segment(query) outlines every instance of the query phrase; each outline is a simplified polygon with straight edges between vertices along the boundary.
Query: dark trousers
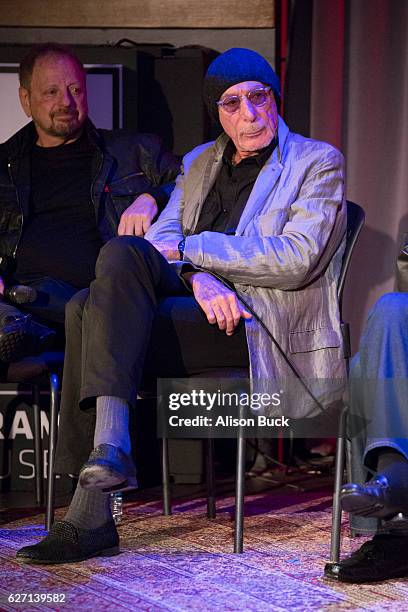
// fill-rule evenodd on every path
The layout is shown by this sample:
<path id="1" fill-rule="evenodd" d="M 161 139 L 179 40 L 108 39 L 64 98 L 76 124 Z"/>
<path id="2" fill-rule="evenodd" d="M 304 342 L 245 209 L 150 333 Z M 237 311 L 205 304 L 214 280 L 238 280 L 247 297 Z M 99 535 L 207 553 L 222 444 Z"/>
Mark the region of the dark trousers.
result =
<path id="1" fill-rule="evenodd" d="M 201 309 L 183 282 L 157 250 L 146 240 L 134 237 L 120 237 L 112 240 L 102 248 L 96 266 L 96 277 L 89 289 L 80 292 L 68 303 L 66 311 L 66 349 L 56 467 L 56 473 L 77 473 L 92 449 L 95 420 L 95 403 L 98 396 L 115 396 L 126 400 L 133 407 L 144 380 L 159 377 L 185 377 L 224 367 L 248 367 L 249 360 L 244 325 L 239 325 L 235 334 L 228 336 L 214 325 L 210 325 Z"/>
<path id="2" fill-rule="evenodd" d="M 70 284 L 50 277 L 40 277 L 33 279 L 19 279 L 19 283 L 28 285 L 36 289 L 37 293 L 37 299 L 33 302 L 21 306 L 21 309 L 32 314 L 36 318 L 51 323 L 64 324 L 65 314 L 65 307 L 68 302 L 78 290 Z"/>
<path id="3" fill-rule="evenodd" d="M 20 278 L 16 278 L 9 282 L 9 285 L 18 284 L 22 284 L 30 286 L 36 289 L 37 293 L 37 299 L 33 302 L 20 305 L 12 305 L 5 301 L 0 301 L 0 324 L 8 316 L 17 316 L 21 314 L 29 313 L 39 322 L 51 327 L 57 331 L 57 344 L 56 348 L 63 348 L 64 340 L 64 329 L 65 307 L 68 302 L 78 290 L 78 289 L 67 283 L 53 278 L 40 277 Z"/>

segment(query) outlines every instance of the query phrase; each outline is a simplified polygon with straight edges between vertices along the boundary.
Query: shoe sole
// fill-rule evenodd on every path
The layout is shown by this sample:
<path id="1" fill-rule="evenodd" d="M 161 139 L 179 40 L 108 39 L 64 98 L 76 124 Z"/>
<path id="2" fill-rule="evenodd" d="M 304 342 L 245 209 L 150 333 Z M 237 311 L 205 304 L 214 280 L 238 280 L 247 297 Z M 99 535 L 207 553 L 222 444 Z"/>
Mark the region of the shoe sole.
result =
<path id="1" fill-rule="evenodd" d="M 24 351 L 24 347 L 26 339 L 26 332 L 23 330 L 16 330 L 15 332 L 11 332 L 3 335 L 0 341 L 0 360 L 6 362 L 10 362 L 16 359 L 21 356 Z"/>
<path id="2" fill-rule="evenodd" d="M 401 537 L 408 534 L 408 517 L 404 514 L 401 518 L 401 512 L 392 517 L 383 520 L 381 530 L 388 534 L 391 531 L 400 533 Z"/>
<path id="3" fill-rule="evenodd" d="M 27 564 L 50 565 L 64 564 L 80 562 L 91 558 L 98 557 L 109 557 L 118 555 L 120 552 L 119 546 L 117 546 L 97 551 L 88 555 L 73 559 L 67 560 L 43 560 L 28 558 L 20 557 L 17 555 L 17 559 L 22 562 Z"/>
<path id="4" fill-rule="evenodd" d="M 111 493 L 124 492 L 132 490 L 138 489 L 138 483 L 136 479 L 131 478 L 127 480 L 123 481 L 117 485 L 107 488 L 103 488 L 102 491 L 104 493 Z"/>
<path id="5" fill-rule="evenodd" d="M 39 338 L 34 341 L 31 335 L 25 330 L 18 330 L 5 334 L 0 340 L 0 360 L 4 362 L 9 363 L 30 355 L 38 354 L 50 350 L 54 344 L 55 334 L 49 334 L 43 338 Z M 33 342 L 37 344 L 36 348 L 33 347 Z"/>
<path id="6" fill-rule="evenodd" d="M 378 501 L 374 502 L 371 497 L 360 492 L 354 491 L 356 492 L 349 492 L 346 494 L 343 493 L 341 499 L 341 504 L 342 510 L 351 514 L 368 518 L 374 518 L 381 519 L 388 521 L 397 515 L 399 511 L 396 509 L 389 509 L 382 503 Z"/>
<path id="7" fill-rule="evenodd" d="M 349 492 L 346 494 L 342 494 L 341 499 L 341 508 L 346 512 L 360 516 L 367 517 L 384 518 L 383 514 L 384 510 L 384 505 L 377 501 L 373 501 L 370 496 L 366 496 L 360 492 Z"/>
<path id="8" fill-rule="evenodd" d="M 132 476 L 124 479 L 124 475 L 108 467 L 95 464 L 84 468 L 81 472 L 79 478 L 79 484 L 85 489 L 96 489 L 101 490 L 106 493 L 123 491 L 137 488 L 138 487 L 136 476 Z"/>

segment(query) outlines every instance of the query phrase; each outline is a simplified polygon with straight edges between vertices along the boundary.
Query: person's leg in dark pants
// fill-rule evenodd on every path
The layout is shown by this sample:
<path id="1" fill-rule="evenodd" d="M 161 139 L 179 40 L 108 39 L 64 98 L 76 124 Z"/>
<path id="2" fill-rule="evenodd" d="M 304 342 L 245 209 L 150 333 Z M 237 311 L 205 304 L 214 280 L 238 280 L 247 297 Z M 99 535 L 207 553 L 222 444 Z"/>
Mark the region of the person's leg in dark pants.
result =
<path id="1" fill-rule="evenodd" d="M 129 415 L 129 405 L 135 404 L 153 319 L 161 295 L 186 293 L 184 285 L 165 260 L 146 240 L 129 237 L 121 237 L 113 240 L 103 247 L 97 262 L 95 279 L 91 285 L 83 315 L 82 378 L 80 402 L 82 406 L 96 405 L 96 421 L 94 439 L 94 450 L 80 472 L 80 484 L 86 488 L 98 488 L 109 491 L 136 485 L 135 469 L 129 456 L 130 442 L 128 429 Z"/>
<path id="2" fill-rule="evenodd" d="M 210 325 L 199 305 L 165 261 L 163 265 L 166 275 L 170 270 L 177 292 L 182 295 L 158 298 L 156 306 L 151 305 L 147 315 L 153 319 L 146 347 L 143 351 L 144 357 L 140 359 L 140 370 L 129 371 L 135 386 L 128 396 L 127 402 L 132 405 L 139 389 L 139 383 L 141 376 L 155 384 L 157 377 L 191 376 L 210 370 L 226 367 L 248 367 L 248 357 L 244 325 L 240 324 L 235 334 L 229 337 L 215 325 Z M 96 396 L 113 393 L 124 395 L 118 387 L 106 387 L 104 376 L 108 374 L 109 354 L 105 354 L 105 361 L 101 366 L 101 391 L 96 387 L 97 381 L 93 382 L 92 396 L 80 403 L 80 398 L 85 395 L 81 383 L 85 377 L 82 347 L 85 342 L 85 327 L 90 326 L 92 318 L 99 321 L 96 327 L 100 328 L 99 318 L 93 314 L 87 301 L 88 293 L 84 290 L 76 294 L 66 307 L 66 351 L 60 421 L 60 435 L 58 440 L 56 462 L 56 473 L 78 473 L 94 445 Z M 143 336 L 145 326 L 136 314 L 127 332 L 131 351 L 139 351 L 137 344 L 139 335 Z M 125 317 L 119 296 L 114 303 L 115 317 Z M 100 349 L 94 346 L 90 350 L 88 342 L 88 351 L 97 360 Z M 113 340 L 113 346 L 118 353 L 117 358 L 123 360 L 120 341 L 116 347 Z M 170 284 L 169 291 L 173 288 Z"/>
<path id="3" fill-rule="evenodd" d="M 13 283 L 20 283 L 36 291 L 36 300 L 15 306 L 4 299 L 0 299 L 0 360 L 4 365 L 3 370 L 7 369 L 6 364 L 28 355 L 34 355 L 49 349 L 57 343 L 61 347 L 64 339 L 63 330 L 65 305 L 78 290 L 67 283 L 50 278 L 39 277 L 28 279 L 16 279 Z"/>
<path id="4" fill-rule="evenodd" d="M 67 310 L 67 336 L 78 334 L 82 331 L 82 355 L 78 354 L 80 341 L 76 341 L 74 351 L 67 350 L 61 413 L 62 425 L 65 421 L 67 430 L 77 419 L 65 415 L 78 410 L 76 401 L 71 400 L 79 393 L 81 408 L 96 408 L 96 430 L 94 444 L 100 443 L 104 428 L 100 426 L 100 413 L 107 422 L 107 412 L 115 413 L 114 423 L 123 422 L 123 437 L 128 424 L 121 416 L 122 410 L 114 412 L 119 404 L 108 399 L 109 405 L 97 398 L 117 398 L 128 405 L 134 405 L 144 367 L 147 350 L 153 336 L 160 351 L 165 346 L 164 353 L 169 366 L 180 363 L 179 375 L 190 374 L 196 369 L 238 364 L 232 363 L 236 348 L 230 349 L 236 341 L 236 337 L 228 338 L 214 326 L 210 326 L 198 305 L 177 275 L 162 256 L 147 242 L 141 239 L 127 237 L 113 240 L 102 249 L 96 268 L 96 279 L 91 285 L 89 295 L 84 307 L 82 318 L 82 329 L 79 323 L 80 300 L 74 299 L 75 305 Z M 79 462 L 74 465 L 68 458 L 69 453 L 58 447 L 57 469 L 68 463 L 73 472 L 80 466 Z M 71 363 L 82 363 L 81 388 L 78 392 L 78 374 L 71 379 L 71 373 L 77 368 Z M 172 319 L 171 337 L 167 339 L 163 330 L 163 320 Z M 214 333 L 226 347 L 223 351 L 213 337 Z M 175 297 L 176 303 L 166 302 L 166 296 Z M 245 339 L 245 350 L 238 353 L 247 360 Z M 183 303 L 176 308 L 177 299 L 181 299 Z M 63 437 L 75 439 L 76 435 Z M 163 304 L 163 310 L 157 307 Z"/>
<path id="5" fill-rule="evenodd" d="M 95 410 L 79 410 L 79 402 L 82 374 L 82 324 L 84 307 L 89 294 L 89 289 L 84 289 L 77 293 L 68 303 L 66 307 L 66 317 L 65 326 L 66 334 L 64 368 L 62 383 L 61 405 L 55 471 L 59 474 L 66 473 L 79 474 L 79 469 L 88 457 L 93 447 L 93 437 L 95 426 Z"/>
<path id="6" fill-rule="evenodd" d="M 96 267 L 96 277 L 90 287 L 90 294 L 84 309 L 81 402 L 83 406 L 94 403 L 95 397 L 103 395 L 121 397 L 131 404 L 135 402 L 154 317 L 160 299 L 167 296 L 187 295 L 188 293 L 183 283 L 160 253 L 148 242 L 143 239 L 132 237 L 120 237 L 112 240 L 102 248 Z"/>
<path id="7" fill-rule="evenodd" d="M 101 397 L 123 400 L 129 406 L 135 403 L 145 363 L 150 374 L 157 368 L 162 376 L 194 374 L 212 367 L 249 365 L 244 326 L 240 326 L 236 334 L 229 336 L 209 324 L 194 299 L 168 264 L 150 244 L 141 240 L 128 238 L 115 240 L 103 249 L 97 266 L 96 281 L 91 285 L 88 300 L 85 293 L 77 295 L 67 307 L 67 345 L 56 471 L 74 471 L 83 452 L 78 443 L 78 421 L 83 426 L 85 442 L 89 448 L 92 426 L 92 412 L 96 411 L 94 446 L 106 431 L 98 422 L 101 407 L 98 403 Z M 103 530 L 102 540 L 110 542 L 118 535 L 112 523 L 108 502 L 108 494 L 94 488 L 84 489 L 80 481 L 63 524 L 75 533 L 69 540 L 76 538 L 80 548 L 86 548 L 96 529 Z M 23 549 L 17 554 L 23 559 L 48 563 L 61 534 L 53 533 L 37 545 Z M 113 400 L 108 407 L 102 406 L 104 425 L 109 421 L 105 414 L 118 408 Z M 65 562 L 74 560 L 70 551 L 65 551 Z M 88 556 L 99 553 L 95 546 L 88 549 Z M 94 450 L 85 466 L 92 464 Z M 109 457 L 103 456 L 103 464 L 109 463 Z M 128 424 L 120 417 L 119 420 L 125 428 Z"/>
<path id="8" fill-rule="evenodd" d="M 30 313 L 36 319 L 49 324 L 64 325 L 65 317 L 65 308 L 70 299 L 78 292 L 78 289 L 70 284 L 50 277 L 42 277 L 27 280 L 23 279 L 25 285 L 29 286 L 36 290 L 37 297 L 35 301 L 25 304 L 21 309 L 26 313 Z"/>

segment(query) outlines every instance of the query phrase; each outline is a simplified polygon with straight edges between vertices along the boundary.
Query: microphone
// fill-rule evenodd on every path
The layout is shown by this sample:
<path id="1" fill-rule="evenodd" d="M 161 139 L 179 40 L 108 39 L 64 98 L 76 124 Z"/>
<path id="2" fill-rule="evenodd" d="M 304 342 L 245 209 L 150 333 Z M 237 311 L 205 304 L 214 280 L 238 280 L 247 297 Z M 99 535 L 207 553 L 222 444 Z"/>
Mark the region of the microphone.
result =
<path id="1" fill-rule="evenodd" d="M 7 287 L 4 291 L 4 298 L 13 304 L 23 304 L 33 302 L 37 299 L 37 290 L 29 286 L 23 285 L 12 285 L 14 286 Z"/>

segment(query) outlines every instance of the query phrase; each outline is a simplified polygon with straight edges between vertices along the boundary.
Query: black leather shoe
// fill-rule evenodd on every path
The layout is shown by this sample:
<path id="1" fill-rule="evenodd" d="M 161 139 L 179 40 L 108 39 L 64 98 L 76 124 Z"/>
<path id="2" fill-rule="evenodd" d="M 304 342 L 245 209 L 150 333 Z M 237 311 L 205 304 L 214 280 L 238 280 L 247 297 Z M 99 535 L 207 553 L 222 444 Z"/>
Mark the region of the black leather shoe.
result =
<path id="1" fill-rule="evenodd" d="M 17 552 L 16 557 L 24 562 L 40 564 L 57 564 L 78 562 L 95 556 L 112 556 L 119 553 L 119 537 L 114 522 L 110 521 L 96 529 L 79 529 L 66 520 L 54 523 L 48 535 L 41 541 L 34 545 L 23 547 Z"/>
<path id="2" fill-rule="evenodd" d="M 354 484 L 347 484 L 343 486 L 340 493 L 342 509 L 352 514 L 368 517 L 375 517 L 385 519 L 391 518 L 399 513 L 404 513 L 408 512 L 408 491 L 404 488 L 391 486 L 386 476 L 380 474 L 364 485 Z"/>
<path id="3" fill-rule="evenodd" d="M 132 458 L 124 453 L 120 448 L 110 444 L 101 444 L 92 451 L 88 460 L 81 469 L 79 476 L 79 484 L 86 489 L 100 489 L 107 493 L 137 488 L 136 469 Z"/>
<path id="4" fill-rule="evenodd" d="M 36 355 L 42 352 L 50 350 L 55 339 L 56 332 L 34 321 L 30 314 L 19 316 L 7 321 L 0 330 L 0 360 L 4 362 L 12 362 L 23 357 L 31 355 Z"/>
<path id="5" fill-rule="evenodd" d="M 344 582 L 355 583 L 376 582 L 389 579 L 403 577 L 408 575 L 408 538 L 404 537 L 395 537 L 387 535 L 377 535 L 370 541 L 365 543 L 354 553 L 349 557 L 336 564 L 330 563 L 326 564 L 324 572 L 326 577 Z"/>

